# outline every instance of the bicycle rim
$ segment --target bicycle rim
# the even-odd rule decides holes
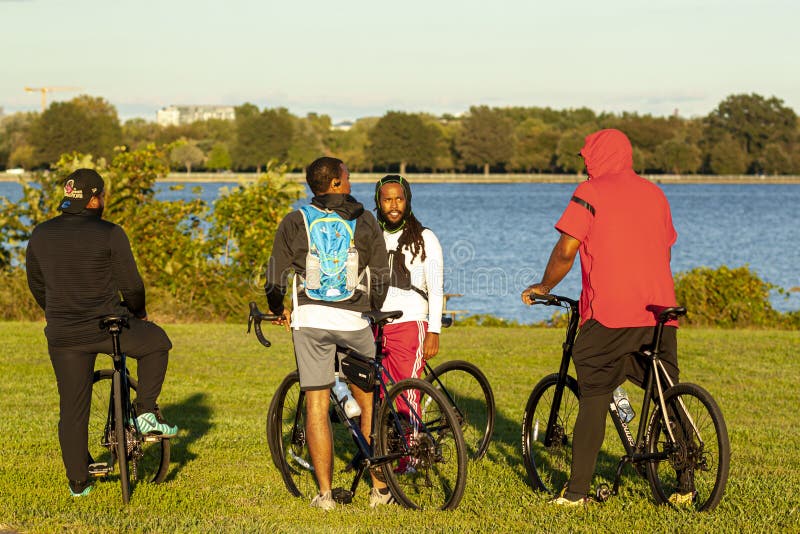
[[[461,426],[468,455],[471,459],[478,460],[484,456],[490,443],[495,421],[495,404],[493,392],[485,375],[475,366],[468,361],[447,361],[437,367],[424,378],[444,394],[452,406]]]
[[[660,459],[651,461],[647,464],[648,478],[656,502],[699,511],[711,510],[718,505],[723,495],[728,476],[730,456],[730,447],[726,426],[720,409],[709,393],[695,384],[681,383],[667,390],[664,395],[664,402],[667,407],[667,422],[676,441],[670,439],[660,405],[656,405],[648,430],[648,453],[660,455]],[[669,499],[675,495],[686,495],[696,492],[691,500],[681,503]]]
[[[383,465],[384,476],[395,498],[406,507],[418,509],[438,509],[447,510],[456,508],[461,500],[466,482],[467,466],[467,455],[460,427],[450,404],[439,391],[426,382],[418,379],[407,379],[399,382],[389,391],[381,406],[377,429],[379,456],[388,457],[389,461]]]
[[[103,369],[94,372],[89,427],[89,453],[90,463],[104,464],[113,469],[117,459],[115,432],[105,432],[114,428],[105,426],[110,421],[109,417],[113,408],[110,404],[112,369]],[[129,448],[136,452],[136,480],[148,480],[153,483],[160,483],[165,480],[169,471],[170,453],[170,439],[152,438],[143,438],[143,442]],[[129,375],[128,379],[129,391],[129,399],[134,398],[138,388],[138,382]],[[133,430],[128,426],[127,430],[129,439],[133,437]],[[103,476],[99,468],[96,476]]]
[[[555,494],[567,483],[570,473],[572,454],[572,439],[579,406],[579,389],[575,380],[568,376],[562,395],[554,427],[550,429],[551,443],[544,443],[548,432],[547,427],[558,380],[558,374],[552,374],[541,380],[534,388],[528,399],[522,425],[522,454],[529,480],[534,489]]]

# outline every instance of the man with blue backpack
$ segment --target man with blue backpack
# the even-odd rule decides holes
[[[332,469],[332,438],[329,423],[329,392],[334,383],[334,359],[337,345],[349,348],[367,357],[375,356],[374,338],[368,321],[361,313],[381,308],[386,295],[388,280],[388,259],[382,231],[374,216],[350,195],[349,171],[341,160],[330,157],[320,157],[307,168],[306,179],[313,195],[311,203],[287,215],[279,225],[267,269],[265,289],[270,312],[283,316],[279,323],[291,326],[301,389],[306,393],[306,432],[319,492],[311,501],[311,506],[329,510],[336,506],[331,494]],[[371,433],[372,394],[353,386],[352,393],[361,408],[361,429],[366,437]],[[385,484],[373,476],[373,488],[370,498],[370,507],[391,503],[393,499]],[[292,310],[286,309],[283,303],[289,281],[292,285]]]

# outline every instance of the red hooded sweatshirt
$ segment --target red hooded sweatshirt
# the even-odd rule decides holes
[[[610,328],[654,326],[656,322],[654,313],[646,309],[649,305],[676,306],[670,262],[670,249],[677,239],[667,199],[659,187],[640,177],[633,171],[631,143],[624,133],[613,129],[605,129],[587,136],[581,152],[590,178],[577,187],[570,202],[555,227],[560,231],[582,241],[579,250],[582,272],[582,290],[580,300],[581,324],[591,318]]]

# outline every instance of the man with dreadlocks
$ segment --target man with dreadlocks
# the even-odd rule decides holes
[[[378,223],[382,226],[388,253],[391,277],[390,287],[382,308],[383,311],[402,310],[403,316],[384,327],[384,365],[394,380],[420,376],[426,360],[438,354],[443,304],[443,256],[439,241],[431,230],[423,227],[413,214],[411,207],[412,194],[409,182],[400,175],[387,175],[376,183],[375,196]]]

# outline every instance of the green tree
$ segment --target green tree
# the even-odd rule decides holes
[[[720,175],[739,175],[744,174],[747,170],[748,163],[746,154],[740,143],[735,140],[730,134],[725,134],[713,145],[709,153],[708,160],[709,169],[715,174]]]
[[[379,119],[375,117],[369,117],[356,120],[352,127],[347,130],[336,130],[331,132],[330,143],[330,147],[331,155],[344,161],[350,171],[367,171],[371,170],[371,166],[366,154],[366,148],[368,141],[369,131],[372,129]]]
[[[122,127],[122,144],[134,150],[145,147],[149,144],[156,143],[160,136],[162,127],[156,123],[140,118],[126,120]]]
[[[564,172],[573,173],[581,173],[585,166],[583,160],[578,154],[584,144],[586,134],[578,130],[569,130],[563,134],[559,140],[556,152],[557,162],[559,166]]]
[[[534,170],[538,172],[552,172],[560,134],[554,128],[537,118],[529,118],[517,126],[515,130],[515,136],[514,155],[512,159],[512,167],[528,172]]]
[[[16,113],[8,116],[0,117],[0,168],[20,166],[30,170],[34,165],[33,148],[30,142],[30,132],[33,124],[37,118],[37,114],[30,112]]]
[[[176,144],[175,144],[170,152],[170,161],[175,164],[185,166],[187,173],[191,173],[192,166],[202,164],[205,159],[205,155],[201,149],[197,146],[196,142],[184,140]]]
[[[294,133],[288,153],[288,160],[291,167],[297,169],[303,169],[314,160],[327,152],[327,143],[331,125],[330,117],[326,115],[319,115],[311,113],[303,118],[293,117],[294,124],[293,129]]]
[[[419,168],[431,168],[435,165],[436,153],[436,147],[439,140],[437,136],[442,135],[438,129],[425,123],[420,115],[391,111],[380,118],[368,135],[368,143],[367,154],[374,165],[387,166],[398,165],[400,174],[405,174],[407,164]]]
[[[212,148],[208,155],[208,159],[206,161],[206,168],[219,171],[222,170],[229,170],[232,164],[232,160],[227,147],[224,143],[217,143]]]
[[[670,139],[660,144],[656,149],[654,156],[654,162],[658,167],[666,172],[674,174],[684,174],[697,172],[702,163],[702,155],[699,149],[695,146],[679,139]]]
[[[35,155],[39,164],[51,164],[57,161],[63,153],[75,152],[90,153],[108,159],[113,157],[115,147],[121,144],[122,132],[115,107],[102,98],[82,95],[66,102],[53,102],[33,125],[31,133],[31,143],[35,150]]]
[[[784,105],[783,100],[774,97],[767,98],[754,93],[732,95],[723,100],[706,118],[707,136],[712,145],[718,143],[726,134],[730,136],[742,146],[746,154],[749,172],[763,172],[763,160],[761,156],[766,146],[771,143],[787,144],[792,142],[797,133],[797,115],[792,109]]]
[[[456,149],[462,162],[467,165],[474,165],[483,168],[484,174],[488,174],[492,165],[499,166],[510,162],[514,154],[514,128],[512,120],[505,116],[501,111],[484,106],[470,108],[469,114],[462,120],[462,127],[456,141]]]
[[[284,162],[288,159],[288,153],[292,142],[293,130],[293,118],[285,108],[271,109],[266,109],[259,113],[253,104],[246,104],[236,108],[236,121],[237,139],[233,154],[234,164],[240,168],[255,168],[259,173],[263,165],[272,160]]]
[[[779,143],[771,143],[766,145],[762,154],[759,166],[765,172],[772,175],[789,174],[793,172],[793,163],[790,154],[792,153]]]

